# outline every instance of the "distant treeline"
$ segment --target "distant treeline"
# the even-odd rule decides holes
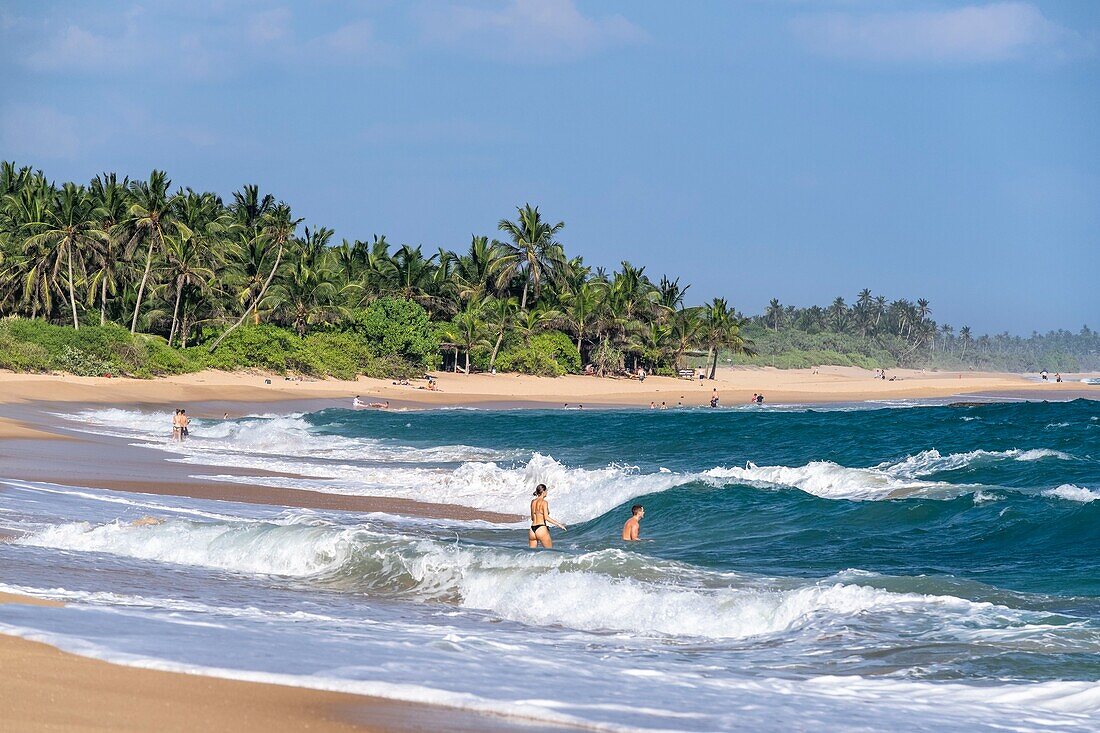
[[[975,336],[967,325],[959,328],[933,320],[929,300],[888,300],[864,288],[850,305],[838,296],[829,306],[787,307],[774,298],[763,314],[749,318],[743,333],[753,342],[758,356],[748,359],[742,356],[728,357],[738,363],[758,363],[788,368],[811,366],[824,363],[874,367],[904,366],[949,369],[980,369],[1014,371],[1088,371],[1100,369],[1100,334],[1084,325],[1078,333],[1062,330],[1022,337],[1003,334]]]
[[[1096,336],[1090,332],[1016,339],[1005,336],[973,338],[965,326],[957,334],[931,320],[927,301],[887,303],[865,291],[850,308],[839,298],[830,308],[783,308],[776,300],[762,317],[744,318],[719,297],[700,307],[685,305],[687,286],[665,275],[653,281],[643,268],[624,261],[616,271],[585,265],[581,257],[567,257],[559,238],[565,223],[546,221],[537,207],[525,205],[495,227],[500,239],[474,235],[463,250],[390,244],[385,236],[336,242],[331,228],[306,225],[287,204],[249,184],[224,201],[218,194],[174,187],[165,172],[154,170],[145,181],[104,173],[86,184],[50,182],[41,171],[0,162],[0,318],[0,368],[150,375],[208,368],[258,368],[322,375],[406,376],[430,368],[515,371],[555,376],[588,368],[601,375],[645,369],[666,374],[688,365],[703,366],[712,377],[718,358],[790,366],[849,362],[871,367],[913,364],[1069,369],[1096,355]]]

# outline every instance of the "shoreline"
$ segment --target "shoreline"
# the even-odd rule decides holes
[[[765,393],[768,405],[869,404],[919,400],[980,399],[999,400],[1100,398],[1100,387],[1071,381],[1042,383],[1017,374],[895,371],[896,381],[875,379],[870,371],[847,367],[789,370],[752,367],[721,367],[714,382],[658,377],[636,380],[573,376],[547,378],[510,374],[436,374],[440,392],[375,379],[295,381],[249,372],[206,372],[149,380],[22,374],[0,371],[0,455],[4,460],[4,478],[148,494],[162,494],[289,507],[507,523],[517,522],[522,517],[436,502],[428,494],[421,500],[328,493],[266,485],[263,477],[284,475],[261,470],[186,464],[175,461],[169,448],[133,446],[129,440],[84,432],[58,418],[56,414],[97,405],[151,410],[184,405],[197,417],[299,412],[348,406],[356,393],[368,400],[390,400],[391,409],[499,408],[558,409],[565,405],[598,408],[648,408],[650,404],[691,407],[705,406],[716,389],[724,407],[746,405],[754,391]],[[216,480],[219,475],[247,476],[245,481]]]
[[[1037,399],[1100,398],[1100,386],[1083,384],[1080,379],[1093,374],[1071,375],[1062,383],[1040,382],[1018,374],[987,372],[926,372],[900,369],[889,372],[896,381],[875,379],[871,371],[850,367],[821,367],[817,369],[781,370],[768,367],[720,367],[713,382],[653,376],[644,381],[573,375],[555,378],[513,374],[462,374],[434,372],[439,391],[426,390],[422,379],[406,387],[382,379],[292,381],[260,373],[207,371],[148,380],[0,372],[0,405],[48,402],[59,403],[149,405],[207,403],[212,406],[225,403],[265,404],[306,400],[332,401],[331,406],[349,406],[353,395],[389,401],[394,408],[429,408],[475,406],[527,406],[556,408],[567,403],[571,405],[647,407],[650,402],[696,406],[708,404],[713,389],[718,389],[723,406],[747,403],[753,393],[764,393],[768,404],[812,404],[913,399],[938,399],[985,394],[1011,394]]]
[[[0,669],[7,671],[0,692],[0,708],[10,729],[32,733],[62,730],[95,731],[160,731],[186,733],[196,730],[231,730],[243,733],[267,733],[274,730],[310,731],[317,733],[410,733],[427,730],[446,730],[464,733],[522,731],[558,731],[570,728],[509,719],[462,709],[289,685],[235,680],[204,674],[167,671],[117,664],[68,652],[50,644],[0,632]],[[65,606],[58,601],[0,592],[0,605],[19,604],[51,609]]]

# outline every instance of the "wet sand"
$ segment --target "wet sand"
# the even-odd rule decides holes
[[[12,636],[0,635],[0,729],[25,733],[72,731],[81,733],[161,731],[167,733],[191,733],[195,731],[235,731],[241,733],[270,733],[274,731],[308,731],[315,733],[454,731],[464,733],[522,731],[530,733],[568,729],[435,706],[411,704],[380,698],[129,667],[70,654],[49,645]],[[50,608],[64,605],[58,602],[0,593],[0,604],[21,603]]]

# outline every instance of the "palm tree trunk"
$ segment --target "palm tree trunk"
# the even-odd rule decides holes
[[[72,242],[67,248],[68,282],[69,298],[72,311],[74,330],[79,330],[79,324],[75,300],[75,292],[73,282],[72,251]]]
[[[491,356],[489,367],[491,371],[495,365],[495,359],[497,358],[500,346],[501,345],[504,333],[504,329],[501,329],[496,340]]]
[[[528,291],[528,280],[525,279],[524,286],[522,293],[520,309],[522,313],[526,311],[526,303]]]
[[[467,347],[465,357],[465,373],[468,377],[470,373],[470,349]]]
[[[105,304],[107,292],[107,287],[106,278],[104,278],[101,284],[101,295],[100,322],[100,326],[105,325]]]
[[[713,346],[709,346],[708,349],[706,360],[704,367],[704,370],[706,370],[711,360],[713,351],[714,351]],[[713,379],[713,375],[708,378]]]
[[[250,306],[232,326],[221,334],[213,343],[209,350],[212,354],[221,342],[231,333],[244,323],[250,312],[255,312],[255,322],[258,326],[259,321],[258,312],[258,305],[262,300],[277,271],[283,252],[283,245],[280,244],[277,254],[276,260],[271,270],[260,291],[255,298]]]
[[[177,291],[174,303],[174,307],[169,339],[168,340],[168,346],[171,347],[174,339],[177,327],[179,307],[182,290],[180,283],[177,283]]]
[[[147,249],[147,257],[144,272],[140,283],[131,326],[131,334],[136,333],[137,324],[139,316],[144,292],[151,268],[153,245],[152,239]]]
[[[715,350],[713,356],[710,369],[709,380],[714,380],[716,375],[716,367],[718,359],[718,352],[719,351]]]

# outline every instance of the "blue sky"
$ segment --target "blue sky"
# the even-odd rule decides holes
[[[797,305],[823,303],[866,287],[893,297],[928,297],[937,320],[986,332],[1100,325],[1100,4],[1091,0],[959,3],[933,0],[764,0],[671,2],[556,0],[349,1],[17,2],[0,5],[0,157],[43,168],[51,178],[85,180],[104,169],[144,177],[154,167],[167,169],[175,182],[223,194],[253,181],[291,203],[299,216],[350,239],[385,233],[394,242],[464,249],[472,233],[494,235],[496,222],[528,200],[567,225],[561,237],[569,253],[609,267],[624,259],[690,282],[693,303],[721,294],[746,313],[759,312],[771,297]]]

